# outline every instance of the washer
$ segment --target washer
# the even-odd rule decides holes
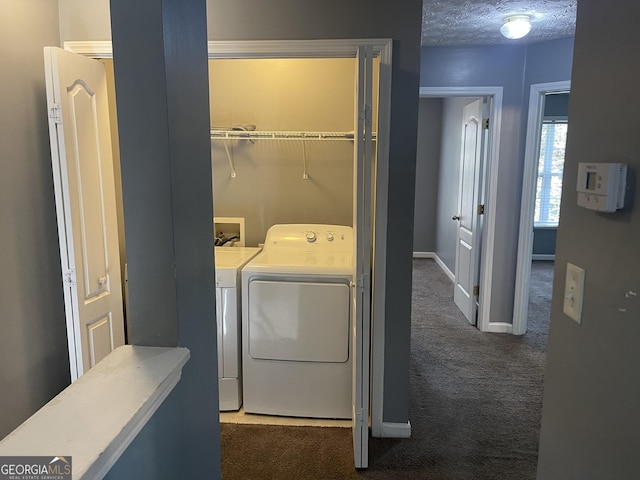
[[[326,418],[352,418],[351,285],[353,266],[353,232],[351,227],[330,225],[304,224],[274,225],[268,230],[263,251],[244,267],[242,273],[243,383],[245,412],[277,415]]]
[[[260,252],[260,248],[242,247],[227,248],[223,247],[215,247],[216,312],[218,359],[219,397],[219,407],[221,411],[238,410],[242,404],[241,353],[241,311],[240,276],[241,268],[256,255]]]

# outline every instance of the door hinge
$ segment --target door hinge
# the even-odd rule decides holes
[[[76,279],[75,270],[72,269],[68,269],[63,272],[63,282],[71,286],[75,286],[76,284]]]
[[[479,285],[475,285],[473,288],[473,295],[475,296],[479,296]]]
[[[482,124],[482,128],[486,130],[490,129],[489,128],[489,124],[490,122],[489,118],[487,118],[483,120]]]
[[[363,121],[363,122],[366,121],[367,114],[366,109],[366,105],[362,105],[362,106],[358,112],[358,120]]]
[[[479,206],[478,204],[477,213],[479,215],[484,215],[485,211],[485,206],[484,204],[480,204]]]
[[[370,285],[370,274],[357,274],[355,281],[350,282],[351,287],[352,287],[360,294],[364,293],[365,289],[365,285]]]
[[[356,409],[355,410],[355,419],[356,423],[362,423],[368,420],[368,409],[358,408]]]
[[[366,105],[365,106],[365,115],[364,119],[366,125],[371,126],[372,124],[372,106],[368,104]]]
[[[56,103],[54,103],[49,109],[49,118],[53,120],[55,124],[61,124],[62,122],[62,117],[61,108],[60,104]]]

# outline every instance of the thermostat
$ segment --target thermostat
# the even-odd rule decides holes
[[[579,163],[578,169],[577,192],[578,197],[577,202],[579,206],[590,209],[602,212],[614,212],[619,209],[623,209],[626,186],[627,170],[626,165],[621,163]]]

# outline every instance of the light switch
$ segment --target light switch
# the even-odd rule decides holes
[[[581,318],[583,298],[585,275],[584,269],[567,262],[563,308],[563,312],[578,323],[581,323]]]

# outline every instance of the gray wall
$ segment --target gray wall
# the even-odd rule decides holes
[[[420,98],[419,103],[418,134],[416,169],[415,177],[416,179],[415,196],[414,230],[413,252],[435,252],[436,248],[436,220],[438,200],[438,182],[442,128],[442,122],[443,100],[438,98]]]
[[[569,117],[570,122],[556,256],[556,264],[546,371],[538,470],[538,479],[571,479],[636,478],[640,469],[638,450],[640,443],[640,384],[638,380],[640,324],[640,299],[626,292],[639,292],[640,199],[635,191],[640,164],[637,137],[639,98],[640,65],[628,47],[640,43],[636,20],[640,13],[640,4],[632,0],[622,0],[613,4],[586,0],[579,2]],[[576,205],[576,179],[578,162],[591,162],[627,162],[631,172],[628,206],[622,211],[612,214],[599,214]],[[563,289],[567,261],[586,270],[582,322],[578,324],[562,313]],[[594,122],[594,118],[607,120]]]
[[[0,289],[0,439],[5,436],[70,383],[62,287],[45,93],[43,47],[59,43],[57,3],[34,0],[6,0],[0,3],[0,57],[2,64],[0,71],[0,96],[3,114],[0,123],[0,262],[3,272]]]
[[[528,106],[530,88],[531,84],[570,80],[572,71],[574,41],[574,37],[569,37],[560,39],[532,44],[527,46],[527,59],[526,69],[524,72],[524,104]]]
[[[413,229],[414,182],[416,156],[420,49],[421,2],[417,0],[406,0],[401,10],[395,4],[382,0],[359,0],[355,1],[329,0],[322,3],[292,0],[207,0],[207,17],[210,40],[373,38],[390,38],[394,39],[392,77],[391,124],[387,238],[390,245],[386,265],[387,286],[386,295],[384,421],[403,423],[408,421],[409,354],[410,336],[411,272]],[[62,40],[109,40],[108,19],[103,8],[97,8],[95,16],[86,12],[83,0],[61,0],[61,10],[69,15],[63,20]]]
[[[557,233],[557,228],[545,227],[534,227],[533,252],[534,255],[555,255],[555,248]]]
[[[206,0],[140,0],[132,4],[126,0],[112,0],[111,5],[115,78],[121,158],[122,185],[128,259],[130,306],[128,321],[129,340],[136,345],[169,346],[178,345],[188,347],[192,355],[182,372],[182,378],[167,400],[115,464],[107,478],[220,478],[220,467],[215,308],[213,258],[213,220],[209,123]]]
[[[442,124],[441,156],[439,160],[439,166],[436,236],[436,254],[451,271],[455,272],[457,223],[452,220],[452,216],[458,214],[461,146],[461,131],[464,106],[472,102],[474,98],[457,97],[444,99],[444,104]]]
[[[111,39],[110,4],[110,0],[97,0],[89,2],[85,0],[58,0],[60,16],[60,39],[61,43],[69,40],[94,40],[99,41]]]
[[[503,86],[503,105],[501,133],[499,167],[496,173],[499,185],[496,200],[496,218],[495,251],[500,253],[494,260],[494,267],[491,273],[493,285],[491,304],[491,321],[511,323],[512,319],[521,191],[528,98],[530,84],[543,82],[569,79],[571,62],[572,38],[530,45],[517,45],[478,47],[422,47],[422,56],[420,85],[426,87]]]

